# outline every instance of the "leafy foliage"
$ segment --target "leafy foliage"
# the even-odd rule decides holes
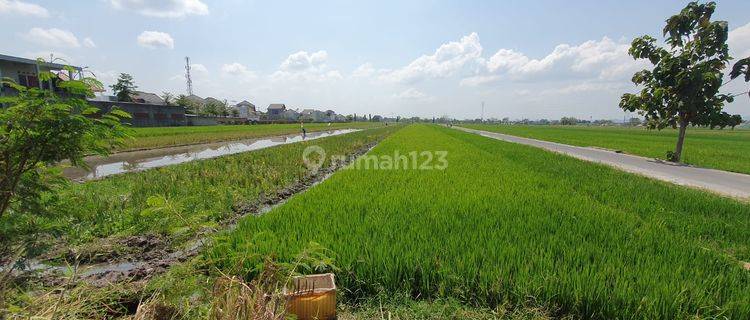
[[[186,111],[186,113],[190,114],[194,114],[196,115],[200,113],[201,106],[195,102],[189,99],[186,95],[182,94],[180,94],[174,102],[175,105],[181,106],[185,107]]]
[[[134,83],[133,77],[129,74],[125,73],[121,73],[116,83],[110,86],[118,100],[124,102],[131,102],[132,100],[131,95],[134,94],[137,87]]]
[[[1,83],[14,89],[18,95],[0,97],[0,101],[5,107],[0,108],[0,181],[0,218],[9,209],[16,211],[38,211],[41,192],[46,191],[53,180],[46,168],[68,159],[73,166],[84,166],[83,157],[89,154],[106,154],[114,147],[121,145],[128,134],[121,121],[130,117],[128,113],[116,108],[105,114],[99,114],[99,109],[91,106],[85,98],[92,96],[91,85],[100,84],[96,79],[88,78],[77,80],[58,81],[57,86],[65,92],[59,95],[50,90],[21,86],[6,78]],[[38,75],[41,81],[50,81],[55,75],[49,72],[42,72]]]
[[[668,48],[656,46],[656,39],[647,35],[633,40],[629,53],[636,59],[647,59],[654,65],[653,69],[638,71],[632,78],[633,84],[645,86],[638,94],[626,93],[621,97],[620,108],[632,112],[637,111],[645,117],[646,125],[650,128],[662,129],[667,127],[680,128],[680,132],[672,160],[676,161],[680,160],[686,127],[690,125],[717,127],[735,126],[741,124],[741,117],[724,112],[722,106],[733,101],[735,95],[720,93],[724,75],[722,70],[726,68],[731,58],[728,52],[728,23],[724,21],[710,21],[717,5],[713,2],[702,4],[691,2],[680,13],[669,18],[663,30]],[[747,68],[747,59],[742,59],[729,75],[733,79],[742,74],[746,74],[746,80],[750,80]]]

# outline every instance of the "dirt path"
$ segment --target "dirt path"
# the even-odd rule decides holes
[[[705,190],[721,195],[746,201],[750,201],[750,175],[684,165],[676,164],[654,159],[620,153],[599,148],[581,147],[497,133],[459,127],[453,127],[459,130],[495,139],[532,146],[567,155],[575,158],[607,165],[625,171],[676,184]]]

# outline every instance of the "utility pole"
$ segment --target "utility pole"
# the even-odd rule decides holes
[[[192,81],[190,73],[191,68],[190,65],[190,58],[186,56],[185,58],[186,64],[185,68],[186,70],[185,78],[186,78],[187,95],[192,95],[193,93],[192,85]]]

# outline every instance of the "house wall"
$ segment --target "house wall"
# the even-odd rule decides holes
[[[19,77],[19,75],[34,76],[36,79],[37,86],[41,82],[38,78],[37,66],[32,64],[27,64],[4,60],[0,60],[0,77],[4,77],[12,79],[16,84],[21,84]],[[15,94],[15,90],[8,88],[3,88],[1,94]],[[50,83],[48,82],[44,84],[44,88],[50,88]],[[40,70],[45,71],[49,71],[49,69],[41,66]]]
[[[244,124],[248,123],[248,119],[237,117],[221,117],[207,116],[187,115],[187,126],[202,126],[221,125]]]
[[[102,113],[107,113],[114,105],[131,114],[132,118],[126,121],[134,127],[181,126],[188,125],[185,113],[185,108],[180,106],[171,106],[121,102],[98,101],[89,101],[90,104],[99,108]]]

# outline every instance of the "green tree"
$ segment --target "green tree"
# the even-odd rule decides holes
[[[636,117],[632,117],[628,120],[627,124],[630,126],[640,126],[642,123],[641,119]]]
[[[129,134],[120,121],[130,118],[129,114],[116,108],[101,116],[98,108],[92,106],[87,102],[86,97],[93,97],[92,87],[102,85],[96,79],[88,78],[73,80],[58,81],[56,86],[66,93],[59,95],[50,90],[24,87],[7,78],[2,78],[1,83],[17,90],[17,95],[0,97],[0,127],[0,217],[9,212],[37,212],[41,194],[50,190],[51,182],[60,181],[50,178],[54,171],[49,169],[63,160],[69,160],[74,166],[84,166],[83,157],[89,154],[107,155],[113,147],[121,145]],[[48,81],[55,76],[49,72],[39,72],[40,81]]]
[[[638,111],[644,118],[648,128],[662,129],[667,127],[680,128],[674,151],[669,151],[666,156],[670,161],[679,162],[681,158],[686,131],[689,125],[716,127],[736,126],[741,122],[741,117],[723,112],[724,103],[731,103],[736,95],[720,93],[724,78],[723,70],[727,67],[731,59],[727,43],[728,33],[728,23],[724,21],[710,21],[717,5],[713,2],[702,4],[691,2],[680,13],[669,18],[663,30],[663,34],[666,38],[667,49],[656,45],[656,39],[648,35],[634,39],[628,53],[636,59],[648,59],[654,66],[652,70],[641,70],[632,77],[633,84],[645,86],[638,94],[623,94],[619,107],[630,112]],[[739,60],[730,74],[730,78],[735,79],[744,73],[746,81],[750,80],[748,69],[750,59]]]
[[[165,101],[166,105],[170,106],[174,105],[175,101],[174,96],[172,93],[164,91],[163,93],[162,91],[162,99]]]
[[[210,101],[205,104],[202,109],[202,114],[208,115],[215,116],[219,115],[221,111],[221,103]]]
[[[196,103],[188,98],[185,94],[180,94],[175,101],[174,104],[185,107],[186,113],[191,114],[198,115],[200,111],[200,106]]]
[[[132,76],[126,73],[121,73],[118,79],[116,84],[110,86],[118,100],[124,102],[132,102],[131,96],[135,91],[137,87],[134,83]]]
[[[579,120],[573,117],[564,117],[559,120],[561,125],[576,125],[579,121]]]

